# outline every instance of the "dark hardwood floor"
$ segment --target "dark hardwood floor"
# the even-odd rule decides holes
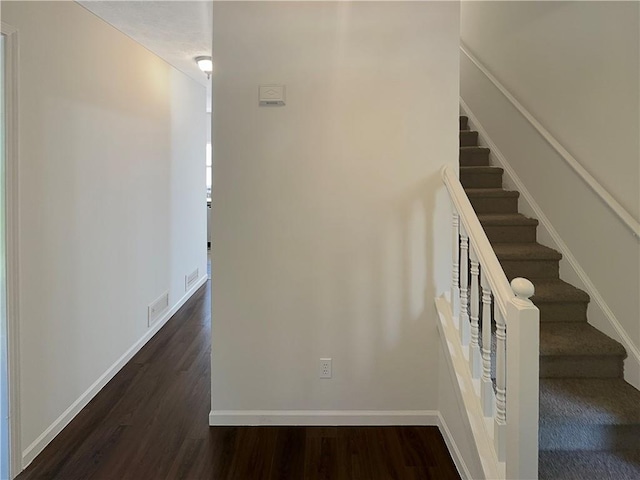
[[[364,480],[393,479],[403,480],[426,479],[460,479],[437,427],[208,427],[210,405],[210,317],[209,312],[210,286],[208,282],[187,303],[50,444],[18,478],[22,480],[40,479],[85,480],[233,479],[238,480],[282,479],[360,479]]]

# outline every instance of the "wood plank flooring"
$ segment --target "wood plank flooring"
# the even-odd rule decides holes
[[[460,479],[437,427],[208,427],[210,405],[210,284],[206,283],[185,305],[48,446],[18,478],[22,480],[45,479],[76,480],[144,480],[177,479],[292,480],[393,479],[404,480],[427,479]]]

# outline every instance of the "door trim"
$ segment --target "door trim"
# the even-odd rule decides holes
[[[19,316],[19,161],[18,105],[19,101],[19,54],[17,29],[1,21],[1,32],[5,39],[5,100],[6,150],[5,155],[6,255],[7,343],[9,406],[9,441],[10,463],[9,470],[10,478],[17,476],[23,469],[21,442],[20,391]]]

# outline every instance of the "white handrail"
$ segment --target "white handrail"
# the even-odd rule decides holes
[[[530,299],[535,292],[534,285],[526,278],[516,278],[509,283],[490,243],[454,168],[445,165],[442,169],[442,178],[452,203],[453,250],[452,257],[451,321],[457,330],[458,339],[454,341],[462,355],[452,353],[452,357],[465,358],[466,368],[461,365],[457,374],[476,382],[471,390],[463,385],[460,390],[469,392],[470,397],[463,395],[466,409],[473,419],[471,425],[483,425],[491,431],[475,428],[474,435],[477,444],[491,443],[489,464],[496,462],[502,472],[498,477],[507,479],[514,478],[530,479],[537,478],[538,457],[539,347],[539,312]],[[491,358],[495,355],[495,390],[491,377]],[[492,330],[495,323],[496,344],[492,345]],[[448,328],[443,327],[449,346]],[[482,302],[482,315],[480,318],[480,302]],[[479,422],[478,411],[483,420]]]
[[[502,313],[506,316],[507,303],[514,295],[507,278],[497,259],[483,228],[480,223],[454,169],[449,166],[444,166],[441,171],[443,180],[462,222],[468,234],[469,240],[487,277],[496,301]]]
[[[618,217],[631,231],[638,238],[640,238],[640,223],[606,190],[560,143],[550,132],[543,127],[540,123],[500,82],[469,50],[461,41],[460,50],[494,85],[512,104],[537,131],[545,140],[600,198]]]

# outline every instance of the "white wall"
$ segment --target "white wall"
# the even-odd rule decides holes
[[[638,114],[639,94],[639,2],[588,2],[584,1],[552,2],[489,2],[462,2],[461,17],[461,39],[505,86],[636,219],[640,218],[640,118]]]
[[[449,222],[439,170],[443,164],[457,164],[458,66],[459,5],[455,3],[219,2],[214,4],[214,102],[213,296],[212,423],[286,422],[283,411],[350,411],[345,422],[353,421],[364,410],[405,412],[438,409],[438,343],[433,302],[434,294],[448,288]],[[286,84],[286,107],[258,107],[259,84]],[[333,379],[319,380],[319,357],[333,357]],[[313,412],[293,422],[323,422]]]
[[[22,448],[28,462],[73,413],[73,403],[87,401],[101,375],[115,373],[109,368],[149,332],[147,325],[147,305],[168,289],[172,306],[185,296],[184,276],[197,268],[206,276],[204,176],[205,128],[205,89],[73,2],[2,2],[2,21],[19,29],[20,53],[20,332]]]
[[[638,2],[463,2],[461,9],[461,38],[469,49],[491,72],[636,219],[640,210],[639,9]],[[463,56],[461,60],[461,96],[518,175],[574,258],[574,266],[563,259],[561,273],[564,279],[588,290],[593,295],[589,310],[589,321],[613,337],[625,341],[630,358],[625,378],[640,386],[640,245],[628,229],[542,138],[471,61]],[[538,228],[541,242],[554,246],[555,239],[543,228]],[[524,213],[532,213],[522,199]]]

